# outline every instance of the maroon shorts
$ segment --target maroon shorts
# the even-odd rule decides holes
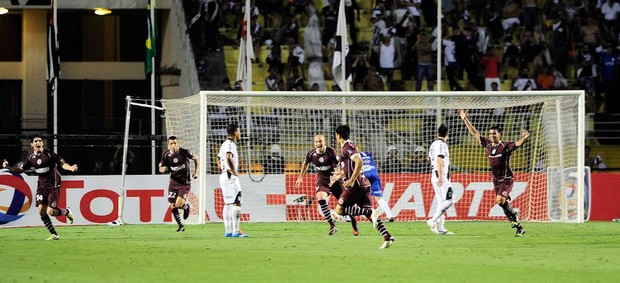
[[[168,196],[168,202],[171,203],[175,203],[178,196],[179,197],[180,197],[186,200],[187,200],[189,193],[191,189],[191,185],[187,184],[181,184],[177,182],[171,180],[169,185]]]
[[[507,199],[512,190],[514,181],[513,179],[505,179],[501,181],[493,180],[495,194],[503,197]]]
[[[341,181],[337,181],[330,187],[328,187],[328,184],[322,183],[317,183],[316,192],[323,192],[327,193],[327,195],[333,194],[336,199],[339,199],[344,189]]]
[[[36,206],[42,205],[46,205],[52,208],[57,208],[59,198],[60,194],[60,190],[59,188],[56,188],[52,189],[38,189],[36,195]]]
[[[372,197],[370,191],[371,187],[361,187],[355,186],[351,188],[344,188],[343,192],[338,201],[338,204],[343,207],[347,207],[352,206],[356,204],[362,208],[372,208]]]

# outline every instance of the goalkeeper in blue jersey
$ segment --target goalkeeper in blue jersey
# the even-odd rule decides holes
[[[394,222],[394,217],[389,207],[387,202],[383,198],[383,191],[381,182],[376,164],[371,153],[367,152],[361,152],[361,158],[363,162],[362,172],[366,178],[370,181],[371,185],[371,194],[375,200],[378,204],[379,216],[381,213],[381,211],[385,212],[387,218],[389,222]]]

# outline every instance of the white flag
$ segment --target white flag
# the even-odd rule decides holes
[[[350,91],[350,83],[352,80],[351,64],[349,50],[348,37],[346,19],[344,6],[345,6],[344,0],[340,0],[336,36],[336,45],[333,58],[332,71],[335,81],[342,91]]]
[[[246,0],[245,7],[245,11],[243,20],[241,30],[239,53],[237,76],[236,81],[241,82],[242,90],[245,91],[252,91],[252,59],[254,59],[254,55],[251,31],[251,9],[250,0]]]

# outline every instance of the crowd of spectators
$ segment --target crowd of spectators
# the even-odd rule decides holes
[[[618,16],[620,4],[613,0],[453,0],[441,1],[442,17],[442,39],[438,40],[436,0],[375,0],[363,9],[356,0],[345,0],[345,7],[351,45],[353,74],[352,89],[372,91],[387,90],[435,90],[436,84],[437,44],[441,41],[443,74],[450,90],[527,90],[584,89],[588,95],[588,112],[619,112],[618,96],[612,93],[618,85],[618,63],[620,30]],[[315,81],[306,80],[309,58],[304,58],[304,43],[300,32],[315,12],[320,21],[325,81],[331,81],[331,60],[335,44],[339,0],[263,0],[252,2],[251,14],[255,53],[260,58],[261,45],[268,45],[265,62],[255,61],[260,67],[266,62],[268,75],[264,82],[267,90],[310,90]],[[190,34],[195,50],[208,51],[221,49],[222,44],[236,44],[236,40],[228,41],[222,39],[219,30],[225,28],[238,30],[245,9],[243,0],[184,0]],[[360,41],[360,21],[369,21],[372,25],[364,28],[373,35],[367,41]],[[416,81],[407,89],[403,89],[403,81]],[[283,46],[287,46],[288,56],[283,56]]]

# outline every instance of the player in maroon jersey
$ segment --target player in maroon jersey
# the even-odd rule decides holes
[[[65,215],[72,225],[74,217],[70,209],[61,208],[57,207],[60,195],[61,180],[61,176],[58,171],[58,167],[68,171],[75,172],[78,170],[77,164],[71,165],[65,162],[65,160],[54,152],[44,148],[44,143],[41,135],[36,135],[31,138],[31,146],[34,152],[27,156],[25,161],[18,167],[9,167],[6,160],[3,161],[2,167],[18,173],[22,173],[30,168],[34,168],[34,172],[38,175],[38,182],[36,196],[36,204],[42,221],[51,235],[46,240],[59,240],[59,237],[55,229],[49,216],[60,216]]]
[[[340,198],[343,190],[342,181],[337,181],[330,185],[330,178],[335,169],[339,166],[339,158],[335,149],[327,146],[324,135],[319,134],[314,137],[314,143],[315,147],[308,152],[302,164],[298,178],[295,184],[295,188],[300,188],[307,168],[310,163],[314,165],[317,171],[316,198],[320,206],[321,211],[330,226],[329,235],[332,235],[339,231],[334,222],[328,203],[329,195],[333,194],[336,199]],[[355,236],[359,235],[356,221],[354,217],[351,217],[353,232]]]
[[[484,147],[492,169],[493,182],[496,195],[496,202],[503,210],[506,216],[511,223],[512,227],[517,229],[515,237],[519,237],[525,234],[525,230],[521,224],[518,217],[518,212],[515,212],[508,201],[510,199],[509,195],[513,187],[514,177],[510,164],[510,158],[513,152],[523,145],[530,134],[527,130],[522,130],[520,139],[515,142],[501,142],[501,130],[499,126],[494,126],[489,129],[489,138],[482,136],[474,127],[467,117],[465,111],[461,109],[459,115],[466,125],[469,131],[480,143]]]
[[[190,167],[190,160],[194,160],[195,168],[193,178],[197,178],[199,170],[199,165],[198,158],[190,151],[180,147],[178,140],[176,136],[170,136],[168,139],[168,150],[163,152],[158,166],[160,173],[170,172],[170,176],[168,194],[168,200],[170,204],[172,214],[178,225],[177,232],[183,232],[185,229],[179,214],[179,209],[184,209],[183,219],[187,219],[190,212],[190,204],[186,202],[191,188]]]
[[[341,125],[336,128],[336,138],[341,146],[340,160],[342,165],[342,171],[337,170],[330,180],[333,182],[340,178],[344,178],[344,191],[340,197],[336,208],[336,212],[341,215],[349,215],[352,217],[359,215],[363,215],[372,221],[373,225],[381,234],[384,238],[384,242],[381,246],[380,249],[389,248],[394,242],[394,237],[392,237],[379,218],[379,210],[373,210],[372,204],[371,185],[369,181],[362,172],[363,161],[361,157],[360,152],[356,144],[349,139],[350,133],[350,129],[348,125]]]

